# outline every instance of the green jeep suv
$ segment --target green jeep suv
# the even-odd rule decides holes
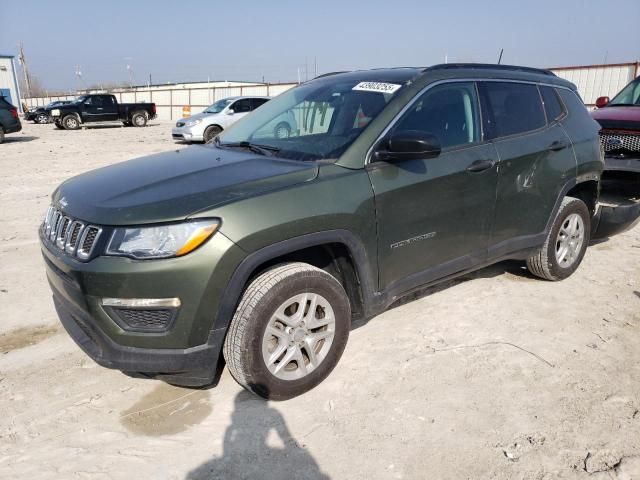
[[[39,236],[56,309],[65,329],[88,355],[101,365],[139,377],[159,378],[175,385],[196,386],[214,385],[225,362],[234,378],[244,387],[268,399],[287,399],[311,389],[331,373],[346,346],[352,320],[374,317],[407,292],[507,259],[525,260],[532,274],[548,280],[562,280],[576,271],[599,219],[598,197],[603,161],[596,122],[591,119],[572,84],[546,71],[520,67],[448,64],[426,68],[398,68],[328,74],[309,81],[269,101],[219,135],[213,144],[158,154],[91,171],[65,181],[56,189]],[[265,126],[282,117],[296,118],[296,129],[284,138]]]

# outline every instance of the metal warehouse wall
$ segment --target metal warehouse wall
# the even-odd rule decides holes
[[[632,80],[640,75],[640,62],[630,63],[599,65],[568,67],[550,68],[556,75],[569,81],[575,84],[586,105],[589,107],[595,106],[596,99],[601,96],[608,96],[612,98],[626,85]]]
[[[176,120],[183,117],[183,107],[190,107],[192,114],[198,113],[217,100],[233,96],[276,96],[298,84],[292,83],[287,84],[273,84],[246,86],[235,86],[208,88],[192,88],[176,89],[170,88],[163,90],[156,88],[149,89],[143,88],[137,88],[133,91],[125,92],[113,92],[120,103],[152,102],[156,104],[158,119],[163,120]],[[54,100],[70,100],[76,97],[74,94],[70,96],[59,96],[32,98],[24,100],[29,107],[43,106]]]
[[[0,90],[6,94],[8,89],[8,100],[22,112],[21,102],[19,100],[20,97],[14,69],[13,57],[0,55]]]

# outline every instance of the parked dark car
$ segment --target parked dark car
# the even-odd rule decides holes
[[[119,104],[115,96],[108,94],[92,94],[81,96],[69,104],[52,108],[47,110],[58,128],[70,130],[80,129],[83,124],[121,122],[126,126],[145,127],[148,121],[156,117],[156,103],[135,103]]]
[[[71,101],[54,101],[44,106],[32,108],[24,113],[24,119],[27,121],[32,121],[39,124],[43,124],[50,123],[52,120],[49,112],[51,109],[71,103]]]
[[[640,76],[630,83],[611,100],[607,97],[599,97],[596,102],[597,110],[592,111],[592,116],[602,127],[600,134],[601,142],[605,155],[605,169],[609,171],[635,172],[640,173]]]
[[[313,388],[329,375],[345,349],[352,321],[376,316],[405,294],[505,259],[524,260],[532,274],[550,281],[564,280],[578,268],[592,237],[631,226],[637,219],[620,213],[614,199],[604,209],[598,204],[603,163],[596,123],[589,115],[572,84],[547,71],[520,67],[448,64],[425,68],[380,69],[324,75],[281,94],[219,134],[211,144],[158,154],[105,167],[65,181],[57,188],[39,233],[47,274],[60,320],[72,338],[99,364],[136,376],[160,378],[173,384],[200,386],[214,383],[224,363],[243,387],[266,398],[287,399]],[[266,124],[300,109],[312,112],[285,138]],[[375,368],[388,368],[382,360]]]
[[[3,143],[5,139],[5,134],[14,133],[21,131],[22,127],[18,114],[18,109],[8,102],[5,97],[0,97],[0,143]]]

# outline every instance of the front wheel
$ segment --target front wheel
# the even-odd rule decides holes
[[[62,123],[64,129],[69,130],[76,130],[80,128],[80,123],[78,119],[75,115],[68,115],[63,118]]]
[[[527,267],[531,273],[546,280],[557,281],[569,277],[579,266],[585,254],[590,237],[590,215],[586,204],[581,200],[571,197],[564,197],[551,229],[544,244],[539,251],[527,260]]]
[[[210,126],[205,129],[205,130],[203,134],[203,139],[205,143],[210,143],[222,130],[220,127],[216,126]]]
[[[224,356],[231,374],[238,383],[248,390],[267,399],[284,400],[300,395],[316,386],[329,375],[338,362],[344,350],[349,335],[351,312],[348,298],[341,284],[330,274],[309,264],[296,262],[280,265],[266,271],[254,279],[246,290],[232,320],[224,345]]]

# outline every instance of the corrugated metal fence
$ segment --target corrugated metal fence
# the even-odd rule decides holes
[[[199,88],[163,89],[139,89],[129,92],[115,92],[114,94],[120,103],[152,102],[156,104],[158,118],[162,120],[174,120],[182,118],[183,106],[191,107],[191,114],[200,112],[217,100],[234,96],[276,96],[298,84],[292,83],[286,84],[274,84],[250,86],[242,86]],[[55,100],[71,100],[77,96],[57,96],[23,99],[29,108],[45,105]]]
[[[183,107],[187,106],[191,108],[191,114],[198,113],[217,100],[233,96],[251,95],[262,96],[275,96],[295,86],[295,83],[265,85],[200,88],[160,89],[139,89],[135,91],[115,93],[120,103],[155,102],[159,119],[166,120],[175,120],[182,117]],[[640,74],[640,62],[629,63],[550,68],[555,74],[576,84],[585,104],[589,107],[593,107],[598,96],[607,96],[612,97],[616,94],[628,83]],[[30,107],[45,105],[54,100],[70,100],[76,96],[58,96],[25,99],[26,104]]]

